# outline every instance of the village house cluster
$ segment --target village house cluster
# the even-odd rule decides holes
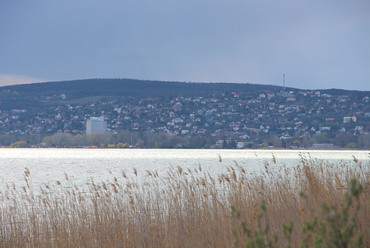
[[[197,96],[187,97],[183,96],[173,97],[144,97],[140,98],[128,97],[110,98],[84,104],[68,102],[68,95],[63,94],[59,97],[67,103],[36,111],[26,109],[13,109],[0,112],[0,133],[8,135],[39,135],[46,136],[58,133],[86,134],[86,122],[92,117],[101,117],[108,123],[107,129],[113,134],[123,130],[145,134],[163,133],[169,136],[189,137],[196,136],[214,137],[212,147],[222,148],[231,143],[231,148],[242,148],[255,146],[288,147],[310,147],[314,144],[324,144],[342,146],[354,143],[359,147],[366,146],[368,141],[364,140],[364,144],[358,144],[359,137],[368,137],[370,128],[370,101],[369,96],[359,96],[355,94],[345,95],[330,95],[319,91],[299,90],[290,91],[268,91],[248,93],[231,92],[211,94],[207,97]]]

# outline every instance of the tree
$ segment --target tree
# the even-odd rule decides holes
[[[15,148],[23,148],[27,147],[27,143],[24,141],[19,141],[12,143],[10,146],[10,147]]]
[[[85,146],[86,144],[86,136],[84,136],[80,134],[73,136],[72,145],[76,147]]]
[[[51,136],[48,136],[44,138],[44,143],[45,141],[46,146],[51,147],[71,147],[72,145],[73,137],[71,134],[67,133],[58,133]]]
[[[125,143],[129,143],[128,144],[133,146],[140,142],[140,137],[139,133],[135,132],[131,132],[128,130],[122,130],[117,134],[115,139],[117,144],[119,142]]]
[[[361,134],[358,138],[357,143],[359,147],[364,148],[370,148],[370,134]]]
[[[99,146],[102,144],[107,145],[113,143],[115,143],[113,135],[110,133],[105,133],[103,134],[95,134],[87,135],[86,137],[88,146],[89,145]]]
[[[350,143],[354,143],[356,141],[356,137],[353,135],[349,133],[344,134],[340,135],[337,138],[336,142],[338,146],[345,147]]]
[[[280,138],[279,140],[279,138],[275,136],[276,137],[272,137],[274,138],[270,139],[268,143],[270,144],[268,145],[271,145],[275,147],[282,147],[282,142]]]
[[[312,143],[323,144],[323,143],[327,143],[329,142],[329,138],[327,133],[325,132],[321,133],[319,133],[312,136]]]
[[[123,143],[121,142],[117,144],[116,147],[117,148],[126,148],[130,146],[126,143]]]
[[[348,148],[352,149],[357,147],[357,144],[353,142],[349,143],[345,146]]]

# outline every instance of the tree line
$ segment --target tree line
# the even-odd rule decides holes
[[[344,134],[334,138],[327,133],[323,132],[301,140],[291,138],[287,140],[283,140],[275,135],[267,135],[256,137],[249,139],[242,139],[234,134],[225,135],[221,134],[213,136],[201,134],[191,136],[169,135],[163,132],[157,133],[153,133],[149,131],[141,132],[123,130],[115,134],[111,133],[87,135],[85,134],[57,133],[49,136],[35,135],[0,135],[0,145],[11,147],[59,147],[63,148],[70,147],[84,147],[89,146],[105,148],[199,148],[220,148],[233,149],[237,147],[237,141],[249,142],[250,148],[267,147],[281,147],[286,148],[292,145],[299,147],[303,146],[306,147],[313,144],[333,144],[338,147],[351,148],[370,148],[370,134],[363,134],[356,136],[349,134]]]

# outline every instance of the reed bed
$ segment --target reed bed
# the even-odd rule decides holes
[[[290,239],[291,247],[299,247],[304,237],[302,227],[304,222],[313,218],[324,219],[325,214],[321,205],[325,202],[338,208],[345,199],[345,193],[351,178],[356,178],[363,186],[363,192],[359,199],[360,208],[356,216],[357,224],[354,235],[362,235],[365,248],[370,246],[369,224],[370,220],[370,162],[362,162],[355,159],[351,162],[342,162],[334,164],[302,155],[301,162],[295,168],[277,167],[274,156],[271,163],[266,163],[264,173],[256,175],[248,172],[248,167],[236,165],[227,168],[227,173],[214,176],[200,166],[194,170],[180,167],[169,169],[166,175],[158,175],[158,171],[145,171],[145,180],[137,180],[138,171],[128,172],[123,171],[109,182],[97,183],[91,180],[85,187],[78,187],[69,182],[67,174],[65,180],[51,185],[45,185],[36,189],[30,185],[31,174],[26,168],[25,175],[26,187],[18,188],[14,185],[9,185],[6,190],[0,192],[0,247],[244,247],[249,238],[242,229],[243,223],[251,230],[258,228],[259,221],[269,225],[268,237],[273,238],[276,234],[279,238],[278,244],[282,247],[287,242],[283,227],[283,223],[294,223]],[[261,201],[266,201],[267,210],[262,219],[258,219]],[[237,216],[231,212],[232,208],[237,210]]]

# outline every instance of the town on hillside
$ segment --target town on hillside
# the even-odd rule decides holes
[[[126,96],[111,98],[100,98],[95,101],[78,102],[68,101],[68,93],[44,97],[60,99],[59,104],[36,110],[29,110],[28,108],[0,110],[0,146],[71,147],[95,146],[100,147],[173,148],[281,148],[370,148],[370,96],[358,96],[354,94],[342,94],[332,95],[315,90],[296,90],[263,90],[259,92],[238,92],[234,91],[211,93],[207,96],[135,96]],[[96,131],[92,129],[91,119],[103,126]]]

